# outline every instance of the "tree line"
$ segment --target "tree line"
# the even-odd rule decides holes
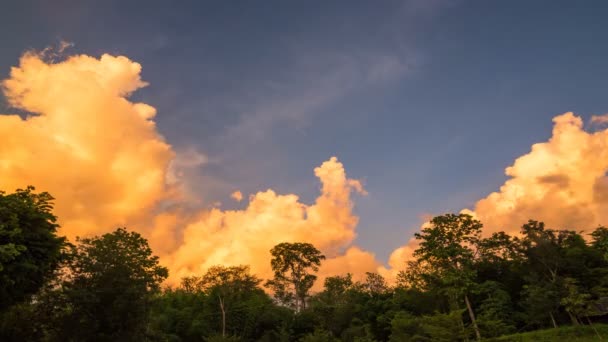
[[[463,341],[488,339],[511,333],[565,325],[590,325],[604,321],[608,312],[608,228],[598,227],[587,235],[573,229],[552,229],[537,221],[527,221],[517,236],[501,232],[482,237],[483,224],[467,214],[447,214],[434,217],[415,237],[419,245],[394,284],[389,284],[379,273],[367,273],[362,281],[355,281],[350,273],[325,278],[321,291],[310,291],[317,280],[316,273],[326,257],[314,246],[306,242],[279,243],[269,253],[273,277],[265,280],[251,273],[249,266],[213,266],[202,274],[184,278],[177,287],[162,287],[168,273],[140,234],[121,227],[104,235],[78,239],[73,244],[58,235],[52,195],[29,188],[9,194],[0,191],[0,340],[5,341],[413,341]]]

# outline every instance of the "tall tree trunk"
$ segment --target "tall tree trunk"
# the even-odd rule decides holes
[[[550,317],[554,328],[558,328],[558,326],[552,313],[553,312],[549,312]]]
[[[448,300],[450,313],[454,311],[460,311],[460,308],[458,298],[452,294],[453,295],[448,295]],[[460,328],[465,342],[469,341],[468,335],[466,331],[463,319],[461,314],[459,315],[458,316],[458,323]]]
[[[578,320],[574,314],[569,311],[567,311],[568,314],[571,320],[573,325],[577,326],[581,324],[579,322]]]
[[[472,322],[473,327],[475,331],[476,337],[477,340],[481,340],[481,335],[478,327],[477,324],[474,313],[467,294],[465,294],[465,301],[470,318]]]
[[[224,302],[221,296],[218,295],[220,306],[220,307],[222,314],[222,337],[225,337],[226,323],[226,313],[225,311]]]

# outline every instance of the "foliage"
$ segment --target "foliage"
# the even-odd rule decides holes
[[[98,237],[78,239],[79,244],[73,249],[73,257],[68,266],[62,286],[57,295],[63,297],[70,310],[66,311],[63,321],[73,322],[71,325],[66,324],[64,330],[60,332],[65,340],[91,341],[140,340],[147,336],[147,325],[148,315],[154,296],[160,288],[160,284],[168,275],[167,269],[158,265],[158,257],[154,256],[146,240],[138,233],[119,228],[115,231]]]
[[[478,293],[483,298],[480,302],[478,309],[478,314],[477,318],[479,326],[483,336],[491,337],[495,337],[513,333],[515,330],[515,324],[513,318],[514,311],[512,306],[512,302],[509,294],[500,283],[493,281],[486,281],[478,287]]]
[[[454,310],[447,314],[439,313],[421,317],[412,315],[406,312],[399,312],[392,321],[392,333],[389,341],[455,341],[462,340],[466,335],[460,322],[461,310]]]
[[[0,191],[0,311],[7,309],[12,304],[24,301],[37,292],[54,274],[62,259],[62,251],[66,246],[65,238],[56,236],[57,229],[56,218],[52,213],[53,205],[53,197],[45,192],[35,194],[33,187],[28,187],[24,190],[20,189],[10,195]]]
[[[335,338],[328,332],[323,330],[317,329],[312,333],[308,334],[299,340],[302,342],[338,342],[339,340]]]
[[[498,338],[490,339],[487,341],[522,342],[552,342],[557,341],[580,342],[590,342],[600,340],[591,326],[568,326],[564,327],[527,332],[504,336]],[[604,324],[596,324],[597,331],[603,336],[608,336],[608,325]]]
[[[448,214],[434,217],[428,226],[423,228],[421,232],[415,234],[416,239],[420,242],[418,247],[414,252],[418,265],[425,265],[425,272],[416,275],[422,279],[422,283],[427,289],[436,284],[449,300],[452,310],[459,310],[460,306],[459,302],[463,297],[477,339],[480,339],[480,332],[475,319],[475,315],[468,296],[471,289],[475,284],[476,272],[474,266],[475,251],[480,241],[482,224],[471,216],[467,214]],[[463,326],[462,318],[459,318]]]
[[[2,306],[0,313],[0,341],[19,341],[320,341],[370,342],[375,341],[465,341],[476,335],[498,341],[556,340],[585,341],[608,335],[608,327],[599,323],[608,317],[608,228],[599,227],[591,233],[588,242],[578,231],[549,229],[541,222],[531,220],[523,225],[519,237],[500,232],[481,237],[481,222],[466,214],[448,214],[435,217],[416,235],[419,245],[396,284],[389,284],[380,274],[369,272],[359,281],[350,273],[325,278],[321,291],[312,292],[318,269],[325,257],[313,245],[306,243],[282,243],[271,249],[274,277],[264,284],[274,293],[274,299],[259,286],[262,282],[246,265],[210,267],[204,274],[184,278],[178,287],[159,288],[168,274],[141,235],[122,228],[102,236],[79,239],[74,246],[55,236],[56,227],[49,194],[36,194],[29,188],[10,195],[0,194],[0,266]],[[524,331],[554,327],[534,332]]]
[[[271,266],[274,272],[274,278],[266,283],[266,286],[272,289],[275,293],[275,297],[284,304],[293,307],[298,311],[306,308],[306,302],[310,288],[312,287],[317,277],[311,272],[316,272],[325,256],[311,244],[307,243],[281,243],[272,248],[271,253],[272,257],[271,262]]]

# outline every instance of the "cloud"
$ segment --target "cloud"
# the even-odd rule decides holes
[[[279,124],[286,123],[296,126],[303,126],[323,108],[356,91],[402,78],[411,67],[409,57],[389,53],[357,54],[338,54],[326,52],[317,52],[318,55],[311,56],[309,52],[300,52],[305,58],[299,56],[280,77],[258,83],[252,99],[240,95],[242,103],[238,106],[242,114],[236,123],[225,131],[223,137],[224,141],[255,141],[264,138],[270,129]]]
[[[313,170],[321,183],[320,194],[313,204],[302,203],[295,194],[278,194],[270,189],[252,195],[245,209],[239,210],[223,210],[217,207],[192,209],[200,203],[183,188],[183,171],[207,163],[206,156],[193,149],[176,152],[157,131],[154,121],[155,109],[147,104],[129,102],[129,95],[147,84],[140,79],[141,66],[125,57],[106,55],[96,58],[84,55],[73,56],[61,61],[46,60],[44,54],[26,53],[2,84],[5,95],[11,106],[30,113],[26,118],[16,115],[0,115],[0,189],[8,191],[31,184],[41,191],[49,191],[56,199],[56,212],[62,227],[60,232],[71,238],[103,233],[124,225],[140,232],[149,239],[151,246],[169,268],[173,283],[183,276],[202,273],[212,265],[250,264],[253,271],[262,276],[270,276],[269,250],[279,242],[310,241],[328,256],[328,261],[320,273],[344,270],[361,273],[374,270],[379,266],[373,255],[353,246],[358,218],[353,212],[352,193],[366,193],[361,183],[347,177],[343,165],[334,156]],[[233,197],[242,201],[242,193],[236,192]]]
[[[593,125],[604,125],[608,124],[608,114],[605,114],[601,115],[593,115],[590,120],[590,123]]]
[[[236,190],[238,191],[234,191],[231,195],[231,199],[232,198],[238,202],[241,202],[243,199],[243,195],[240,191]]]
[[[292,194],[280,195],[271,190],[262,191],[251,196],[247,207],[242,210],[225,210],[213,209],[188,225],[184,231],[184,242],[170,258],[169,264],[173,265],[174,277],[178,278],[186,275],[200,273],[215,264],[231,265],[248,264],[252,266],[252,271],[264,277],[270,277],[269,250],[278,243],[302,241],[312,243],[329,258],[321,270],[322,274],[339,268],[361,272],[375,270],[379,265],[371,254],[352,246],[356,234],[355,229],[359,219],[352,213],[353,205],[351,198],[353,192],[363,193],[364,189],[359,181],[347,178],[343,165],[333,156],[314,170],[322,185],[321,194],[311,206],[300,202],[298,196]]]
[[[509,179],[496,191],[476,202],[473,210],[464,209],[463,212],[473,215],[484,224],[483,234],[487,236],[494,232],[503,231],[515,235],[519,234],[521,226],[530,219],[544,221],[548,227],[562,229],[588,230],[603,224],[608,224],[608,129],[592,132],[588,132],[583,129],[583,119],[570,112],[553,117],[554,126],[552,136],[548,141],[532,145],[530,152],[517,158],[512,165],[506,168],[505,172]],[[403,268],[405,261],[409,260],[416,245],[416,240],[410,240],[407,245],[394,251],[390,258],[389,264],[394,268]],[[602,117],[591,122],[603,123],[606,118]]]
[[[605,224],[608,218],[606,196],[606,188],[608,165],[608,129],[592,133],[584,131],[582,119],[570,112],[555,117],[552,137],[546,142],[534,144],[530,152],[516,159],[513,165],[506,169],[506,173],[510,178],[501,186],[499,191],[491,194],[476,203],[474,211],[484,224],[486,233],[502,230],[512,233],[517,233],[522,224],[529,219],[543,220],[550,228],[589,229],[601,224]]]
[[[61,232],[70,237],[100,233],[113,227],[142,219],[162,201],[173,197],[172,190],[165,182],[167,168],[174,156],[173,150],[158,133],[153,120],[155,108],[142,103],[131,103],[124,98],[147,84],[140,79],[141,66],[124,57],[105,55],[98,59],[83,55],[71,57],[59,63],[45,62],[43,54],[27,53],[20,60],[19,66],[11,69],[10,78],[2,82],[4,93],[11,106],[30,113],[25,119],[17,115],[0,115],[0,134],[3,138],[0,148],[0,188],[8,191],[31,184],[41,190],[48,191],[56,197],[56,210],[64,227]]]

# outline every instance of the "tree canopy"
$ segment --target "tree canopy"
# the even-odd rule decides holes
[[[608,229],[602,226],[585,235],[575,230],[549,228],[542,222],[531,220],[521,225],[521,233],[514,236],[501,231],[482,237],[483,224],[470,215],[450,213],[432,218],[416,236],[418,246],[393,285],[379,273],[331,275],[323,279],[322,286],[313,291],[319,269],[325,257],[314,245],[305,242],[279,243],[268,254],[273,276],[261,287],[264,280],[252,273],[248,265],[217,265],[183,279],[178,286],[162,286],[168,274],[141,234],[123,228],[98,236],[80,238],[72,245],[57,235],[56,219],[52,212],[52,197],[29,188],[10,194],[0,193],[0,274],[1,280],[0,341],[397,341],[468,341],[474,338],[493,338],[516,332],[568,325],[582,329],[587,325],[599,339],[608,329],[597,324],[608,319]]]
[[[34,294],[52,277],[62,258],[62,251],[66,244],[65,238],[56,236],[57,229],[56,218],[52,213],[53,205],[53,197],[46,192],[36,193],[34,187],[28,187],[24,190],[20,189],[10,195],[0,191],[0,310],[5,309],[11,305],[22,301]]]
[[[325,256],[310,243],[281,243],[272,248],[271,253],[272,257],[271,262],[271,266],[274,272],[274,278],[265,284],[274,291],[277,299],[286,304],[294,307],[297,312],[305,308],[309,290],[313,285],[317,277],[313,272],[316,272]]]

